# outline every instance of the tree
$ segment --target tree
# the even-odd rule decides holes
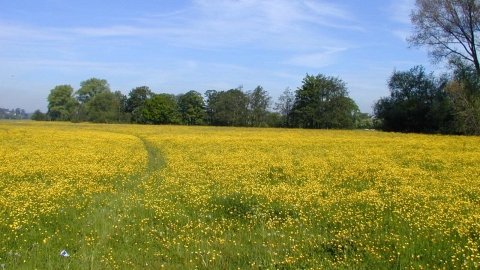
[[[346,85],[340,78],[328,77],[321,74],[315,76],[307,74],[303,81],[303,85],[295,91],[295,100],[292,109],[292,122],[296,127],[311,128],[335,128],[339,129],[346,128],[353,128],[354,124],[354,120],[355,112],[359,110],[354,101],[349,98]]]
[[[278,99],[278,101],[275,105],[274,109],[280,113],[281,117],[282,126],[287,127],[293,126],[292,125],[292,120],[291,122],[293,105],[295,100],[295,95],[291,90],[291,89],[287,87],[282,94]]]
[[[267,125],[268,108],[269,108],[271,102],[271,98],[266,90],[264,90],[262,86],[258,86],[253,90],[247,92],[248,102],[249,125],[252,126],[258,127]]]
[[[179,124],[181,121],[176,102],[174,96],[169,94],[155,94],[152,98],[147,100],[143,108],[142,114],[147,123],[158,124]]]
[[[107,80],[103,79],[91,78],[80,83],[80,88],[75,92],[77,101],[79,102],[78,110],[77,110],[74,118],[72,119],[75,121],[85,121],[89,119],[88,110],[88,102],[96,96],[101,93],[105,92],[110,91],[110,87]]]
[[[136,87],[136,88],[132,89],[128,95],[127,103],[127,107],[126,111],[131,114],[131,121],[134,123],[144,123],[145,121],[142,116],[143,108],[147,100],[153,97],[154,93],[146,86]]]
[[[283,127],[283,120],[282,115],[278,112],[268,112],[267,115],[266,123],[268,127]]]
[[[215,90],[207,90],[204,94],[206,98],[205,103],[205,115],[206,123],[210,125],[217,125],[216,120],[216,115],[218,104],[219,94],[221,93]]]
[[[90,100],[87,104],[88,120],[92,122],[103,123],[107,123],[118,122],[119,117],[120,105],[116,95],[108,90],[98,94]]]
[[[38,121],[47,121],[48,118],[46,114],[41,112],[40,110],[37,110],[32,114],[31,119],[31,120]]]
[[[477,75],[475,69],[470,65],[457,65],[452,80],[447,84],[446,91],[452,99],[453,103],[455,118],[455,131],[467,135],[480,135],[480,76]]]
[[[373,129],[375,126],[374,119],[367,113],[359,113],[357,118],[356,119],[356,128],[361,129]]]
[[[48,107],[47,116],[53,121],[59,120],[62,121],[69,121],[71,118],[77,105],[77,103],[73,97],[74,89],[69,85],[60,85],[52,89],[47,99],[48,103]]]
[[[192,90],[184,94],[178,95],[178,108],[181,115],[182,123],[189,125],[199,125],[203,124],[203,121],[205,117],[205,103],[203,98],[201,94],[196,91]]]
[[[447,78],[443,76],[436,79],[432,73],[427,74],[422,66],[417,66],[407,71],[394,71],[388,82],[390,93],[390,97],[383,97],[374,104],[374,116],[382,121],[381,128],[386,131],[427,133],[450,133],[452,130],[453,117],[451,104],[446,93],[444,88],[447,82]]]
[[[118,120],[116,120],[120,123],[129,123],[130,121],[130,115],[127,111],[127,99],[126,95],[122,94],[121,91],[116,91],[113,93],[115,97],[119,104],[118,113]]]
[[[108,80],[102,79],[92,78],[85,81],[82,81],[80,84],[81,87],[76,91],[77,99],[80,103],[84,104],[95,97],[97,95],[104,92],[109,91],[110,91],[110,87],[107,81]]]
[[[248,101],[248,97],[242,90],[241,86],[237,88],[226,91],[209,90],[204,94],[207,98],[206,110],[207,122],[212,125],[227,126],[247,126]]]
[[[218,97],[215,116],[215,119],[218,125],[227,126],[247,126],[247,114],[248,98],[246,94],[242,91],[242,87],[238,87],[238,88],[220,92]]]
[[[357,105],[354,100],[349,97],[345,96],[338,96],[340,97],[335,97],[326,105],[327,109],[325,111],[328,116],[325,123],[327,128],[348,129],[352,129],[356,128],[356,124],[359,118],[360,111]]]
[[[476,0],[415,0],[416,9],[411,12],[411,20],[414,26],[413,33],[407,40],[414,46],[427,46],[429,49],[429,54],[434,62],[438,62],[444,59],[457,59],[471,63],[475,68],[477,75],[480,75],[480,65],[478,57],[480,25],[480,1]]]

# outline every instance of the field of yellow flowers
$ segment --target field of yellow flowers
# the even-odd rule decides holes
[[[0,268],[6,269],[333,269],[443,269],[480,267],[480,137],[416,135],[360,131],[265,129],[165,126],[108,125],[0,121]]]

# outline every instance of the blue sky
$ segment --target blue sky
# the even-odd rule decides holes
[[[47,107],[47,96],[56,85],[69,84],[77,90],[81,81],[94,77],[108,80],[113,91],[120,90],[124,95],[137,86],[149,86],[154,92],[177,94],[193,90],[203,93],[208,89],[227,90],[242,85],[244,90],[252,90],[259,84],[276,100],[285,88],[298,89],[307,73],[311,75],[322,74],[339,78],[346,82],[350,95],[363,112],[371,112],[374,101],[389,94],[386,83],[393,70],[407,70],[422,63],[429,71],[439,70],[442,66],[431,66],[425,49],[409,49],[405,39],[411,32],[409,16],[414,0],[333,1],[307,0],[233,0],[149,1],[103,0],[99,1],[81,0],[30,0],[12,1],[0,0],[0,108],[23,108],[30,112],[39,109],[45,112]]]

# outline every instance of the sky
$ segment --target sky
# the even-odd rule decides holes
[[[389,93],[387,82],[394,70],[403,71],[422,64],[428,72],[441,70],[441,66],[431,65],[425,49],[410,48],[406,40],[412,29],[409,16],[415,0],[371,0],[367,1],[349,0],[179,0],[175,1],[157,0],[128,1],[124,0],[24,0],[14,1],[0,0],[0,108],[21,108],[29,112],[39,109],[46,113],[48,95],[55,86],[69,84],[77,91],[81,82],[91,78],[107,79],[112,91],[120,91],[126,95],[135,87],[147,86],[155,93],[181,94],[193,90],[203,93],[207,90],[228,90],[242,85],[244,90],[252,90],[259,85],[268,91],[274,103],[287,87],[296,91],[307,74],[337,77],[346,83],[350,96],[363,112],[371,113],[374,102]]]

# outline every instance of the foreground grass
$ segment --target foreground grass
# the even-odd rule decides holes
[[[7,269],[191,269],[316,269],[321,268],[394,269],[415,268],[419,269],[472,268],[479,266],[480,201],[480,138],[470,137],[427,136],[352,131],[291,130],[194,127],[99,125],[56,123],[0,122],[0,262]],[[70,257],[60,257],[61,250],[69,251]]]

